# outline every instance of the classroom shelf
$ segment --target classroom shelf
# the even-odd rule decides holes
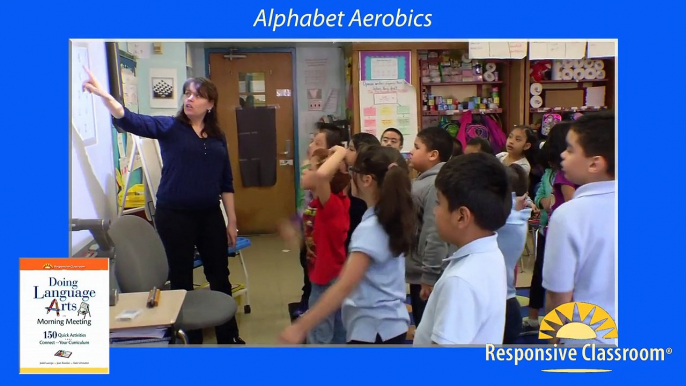
[[[592,112],[603,111],[609,109],[606,107],[581,107],[579,108],[530,108],[530,113],[541,113],[560,112],[564,113],[569,112]]]
[[[581,80],[542,80],[536,83],[545,84],[567,84],[588,83],[595,83],[608,82],[608,79],[585,79]],[[537,82],[533,82],[531,83],[535,83]]]
[[[496,64],[497,77],[487,81],[479,75],[473,73],[471,78],[462,78],[461,74],[470,69],[461,60],[463,54],[469,50],[466,44],[464,48],[440,50],[436,49],[418,50],[419,62],[418,70],[419,86],[421,93],[418,102],[422,108],[421,115],[421,128],[435,126],[438,121],[446,118],[456,120],[463,116],[468,111],[474,114],[489,114],[497,115],[497,121],[506,133],[510,124],[511,106],[512,102],[510,82],[513,74],[517,72],[513,70],[513,60],[495,59],[478,59],[471,62],[473,71],[479,68],[473,65],[479,64],[484,74],[488,64]],[[458,110],[457,105],[469,100],[471,109]],[[432,51],[441,56],[434,58],[426,58]],[[518,69],[523,72],[523,63]],[[438,110],[429,110],[432,105]],[[475,97],[481,99],[476,102]],[[451,107],[455,110],[446,110]],[[485,107],[498,107],[492,109]]]
[[[421,59],[419,60],[420,64],[426,63],[429,64],[438,64],[443,63],[446,61],[441,57],[437,58]],[[507,61],[503,59],[480,59],[474,61],[482,62],[503,63]]]
[[[431,116],[454,115],[460,115],[471,110],[447,110],[443,111],[424,111],[422,112],[424,116]],[[474,109],[470,111],[474,114],[478,114],[482,113],[487,114],[498,114],[504,111],[501,109]]]
[[[451,82],[429,83],[423,83],[424,86],[451,86],[472,85],[499,85],[503,83],[502,81],[495,81],[491,82],[483,81],[474,81],[472,82]]]
[[[599,58],[591,60],[598,60],[604,63],[603,69],[606,74],[602,79],[559,80],[545,79],[536,81],[532,76],[532,69],[539,60],[531,60],[527,58],[525,62],[524,79],[521,90],[524,102],[524,113],[522,117],[525,124],[529,125],[541,122],[541,114],[550,113],[577,113],[606,111],[615,109],[615,84],[616,64],[614,58]],[[535,108],[531,106],[530,101],[532,97],[530,86],[534,83],[539,83],[544,86],[540,95],[545,106],[564,105],[568,106],[577,104],[582,105],[586,104],[588,88],[605,87],[605,97],[604,101],[591,102],[595,104],[601,104],[605,106],[588,106],[567,108],[553,107],[545,107]],[[547,96],[550,96],[553,91],[558,100],[547,100]],[[583,99],[579,99],[579,91],[584,92]],[[568,98],[563,102],[558,98]],[[563,120],[572,118],[563,116]],[[552,67],[548,70],[552,72]],[[547,77],[552,76],[548,73]]]

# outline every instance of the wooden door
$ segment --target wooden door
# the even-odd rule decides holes
[[[292,58],[290,53],[249,53],[242,55],[210,54],[210,79],[216,84],[219,94],[219,102],[217,108],[219,123],[227,138],[234,180],[235,196],[235,204],[239,234],[255,234],[274,233],[279,220],[289,217],[295,213],[294,121],[293,100],[293,75]],[[236,109],[251,107],[245,101],[253,102],[255,107],[275,108],[276,122],[276,182],[273,186],[263,187],[244,187],[240,168]]]

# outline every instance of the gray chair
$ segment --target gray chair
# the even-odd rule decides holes
[[[165,251],[161,240],[155,229],[146,221],[138,216],[127,215],[118,218],[112,222],[108,232],[115,248],[115,275],[122,293],[141,292],[149,292],[153,287],[162,288],[167,280],[168,274],[168,265]],[[182,308],[175,327],[181,330],[180,335],[181,340],[187,343],[187,339],[184,331],[195,330],[220,326],[233,318],[237,310],[237,303],[232,297],[221,292],[208,290],[196,290],[187,292]]]

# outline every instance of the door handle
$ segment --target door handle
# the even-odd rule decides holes
[[[286,140],[285,145],[285,150],[284,152],[280,152],[281,155],[290,156],[291,150],[291,140]]]

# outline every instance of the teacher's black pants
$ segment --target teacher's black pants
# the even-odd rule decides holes
[[[228,256],[228,237],[226,233],[226,226],[221,209],[218,204],[215,208],[204,210],[177,210],[159,207],[156,209],[155,218],[156,227],[165,248],[169,266],[169,278],[172,289],[194,290],[193,275],[195,248],[197,248],[203,263],[204,272],[212,290],[221,292],[232,296],[232,287],[229,279]],[[217,344],[230,344],[239,336],[237,323],[235,317],[228,322],[216,328]],[[186,331],[191,344],[202,344],[202,331]]]

